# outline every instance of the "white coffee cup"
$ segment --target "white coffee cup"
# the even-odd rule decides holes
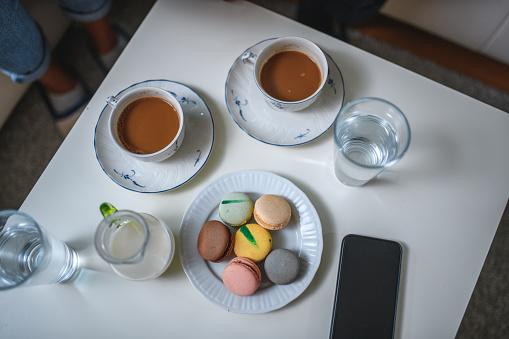
[[[124,91],[120,98],[113,96],[107,97],[107,104],[112,107],[109,119],[109,131],[112,141],[119,150],[125,154],[142,161],[149,162],[157,162],[165,160],[175,154],[182,144],[184,137],[184,116],[182,108],[177,98],[167,91],[156,87],[142,87]],[[146,97],[158,97],[168,102],[174,107],[178,114],[179,118],[179,128],[177,134],[169,144],[162,149],[156,152],[148,154],[137,154],[126,149],[121,142],[117,132],[117,126],[118,120],[121,114],[128,105],[137,100]]]
[[[244,64],[250,65],[253,64],[253,74],[255,82],[258,88],[263,95],[268,104],[275,109],[290,112],[301,110],[309,106],[317,100],[325,85],[328,77],[328,64],[325,55],[321,49],[312,42],[306,39],[299,37],[288,36],[275,39],[267,44],[257,55],[249,51],[243,54],[241,58]],[[308,97],[298,101],[285,101],[275,98],[267,93],[263,88],[260,81],[260,76],[262,68],[269,59],[276,54],[285,51],[296,51],[304,53],[314,61],[318,67],[321,73],[321,81],[317,90]]]

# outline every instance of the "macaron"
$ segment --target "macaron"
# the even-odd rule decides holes
[[[269,230],[278,230],[286,226],[290,220],[291,216],[291,208],[287,201],[283,198],[277,195],[267,194],[256,200],[254,208],[254,218],[259,225]]]
[[[300,263],[299,265],[299,259],[295,253],[287,249],[278,248],[273,250],[266,258],[264,264],[264,269],[268,279],[274,283],[280,285],[290,284],[298,278]]]
[[[224,196],[221,201],[219,205],[219,215],[222,221],[226,224],[230,226],[239,226],[243,225],[251,218],[253,211],[253,203],[251,199],[247,194],[240,192],[231,192]]]
[[[254,262],[246,258],[240,257],[236,257],[230,261],[228,265],[223,269],[222,278],[223,282],[229,291],[240,296],[248,296],[253,294],[259,287],[261,280],[261,271]]]
[[[235,240],[234,251],[236,256],[248,258],[256,263],[265,259],[272,249],[272,238],[269,231],[257,224],[246,224],[239,228],[235,234]]]
[[[205,223],[199,233],[197,243],[198,253],[206,260],[216,263],[224,261],[231,253],[234,246],[234,238],[233,234],[229,228],[221,222],[217,220],[212,220]]]

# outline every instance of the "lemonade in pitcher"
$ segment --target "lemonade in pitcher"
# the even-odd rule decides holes
[[[99,255],[108,262],[113,270],[122,277],[133,280],[145,280],[155,278],[162,274],[169,266],[173,257],[175,248],[173,235],[170,229],[159,219],[148,214],[124,210],[118,211],[108,203],[108,208],[104,208],[103,204],[101,210],[105,218],[97,229],[95,242]]]

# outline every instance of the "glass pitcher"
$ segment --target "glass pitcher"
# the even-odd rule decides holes
[[[172,232],[160,219],[145,213],[138,213],[128,210],[118,210],[109,203],[103,203],[100,208],[104,218],[97,228],[95,236],[95,246],[99,255],[104,259],[117,274],[126,279],[141,281],[158,277],[168,268],[174,256],[175,244]]]

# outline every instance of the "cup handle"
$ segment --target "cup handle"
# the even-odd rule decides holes
[[[256,61],[257,55],[251,52],[246,52],[242,55],[241,59],[244,64],[248,64],[247,63],[254,65],[255,61]]]
[[[114,107],[118,102],[118,98],[114,96],[109,96],[106,101],[106,102],[109,106]]]

